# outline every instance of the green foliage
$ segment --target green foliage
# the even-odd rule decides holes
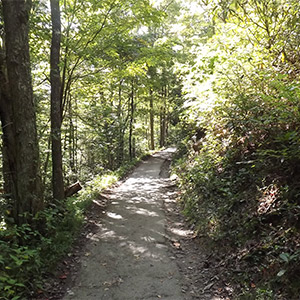
[[[68,199],[64,205],[53,205],[40,213],[35,219],[36,224],[39,224],[38,229],[26,224],[19,227],[15,225],[7,228],[2,228],[0,232],[0,262],[1,266],[0,277],[0,291],[2,299],[23,299],[33,295],[37,290],[42,288],[43,282],[43,274],[50,271],[69,248],[77,231],[82,223],[83,219],[82,211],[74,205],[72,199]]]
[[[276,284],[280,284],[292,298],[300,291],[295,274],[299,269],[298,245],[300,222],[300,169],[299,102],[300,92],[299,69],[299,3],[295,1],[242,1],[208,0],[199,2],[187,1],[161,1],[154,6],[151,1],[99,1],[62,1],[62,58],[61,62],[63,119],[62,134],[65,179],[68,184],[80,179],[85,187],[78,197],[69,199],[63,204],[52,204],[37,217],[36,222],[42,222],[43,232],[27,226],[5,228],[5,221],[1,230],[0,275],[0,290],[5,298],[23,297],[39,285],[46,262],[52,265],[68,248],[83,219],[83,210],[108,186],[113,184],[135,164],[135,159],[150,148],[152,115],[155,147],[161,144],[164,127],[168,134],[167,142],[178,143],[176,172],[180,177],[183,210],[199,232],[230,251],[235,251],[240,263],[248,268],[237,280],[242,286],[242,298],[268,299],[277,296]],[[51,164],[49,136],[49,75],[50,12],[45,0],[33,2],[30,38],[33,76],[44,183],[48,193],[51,185]],[[199,127],[207,129],[199,153],[193,153],[191,139]],[[253,280],[257,284],[255,291],[248,293],[249,285]],[[9,208],[4,197],[0,206],[5,212]]]
[[[0,262],[1,266],[0,279],[0,288],[2,299],[21,299],[21,297],[29,293],[34,286],[39,286],[41,280],[36,275],[41,265],[41,260],[38,250],[25,246],[20,246],[15,242],[7,243],[3,238],[9,239],[13,236],[22,236],[22,238],[29,238],[28,234],[32,233],[27,228],[21,227],[23,228],[14,228],[1,234],[0,247],[1,251]]]
[[[293,1],[204,1],[206,6],[202,18],[211,12],[212,19],[206,19],[214,29],[199,45],[191,48],[190,60],[178,66],[178,70],[182,77],[185,102],[181,120],[187,125],[182,127],[183,136],[179,149],[186,157],[179,159],[174,171],[179,175],[182,192],[182,204],[185,214],[195,225],[200,234],[207,237],[217,247],[223,246],[223,250],[233,254],[226,262],[229,267],[235,268],[237,263],[244,270],[237,278],[232,275],[236,283],[243,287],[241,291],[236,291],[239,299],[273,299],[280,296],[294,299],[300,292],[298,273],[300,263],[298,254],[299,228],[299,183],[300,175],[299,164],[300,150],[299,127],[299,79],[295,74],[295,68],[300,63],[294,52],[294,40],[288,38],[289,34],[299,37],[299,28],[294,22],[300,4]],[[192,153],[191,138],[198,128],[206,128],[206,135],[201,141],[201,149],[199,153]],[[253,286],[249,292],[249,287],[254,282]],[[287,6],[292,10],[290,15]]]

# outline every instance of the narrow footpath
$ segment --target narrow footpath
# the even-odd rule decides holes
[[[80,300],[102,300],[167,299],[177,300],[186,299],[182,289],[182,278],[170,247],[169,239],[166,235],[166,218],[164,210],[164,202],[168,196],[168,189],[169,179],[160,176],[161,169],[165,161],[171,157],[173,149],[168,149],[153,156],[138,167],[124,183],[114,189],[109,197],[111,202],[107,208],[98,226],[98,230],[90,236],[91,242],[87,245],[84,256],[81,261],[81,266],[72,288],[68,289],[65,300],[75,299]]]

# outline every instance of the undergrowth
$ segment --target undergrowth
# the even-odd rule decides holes
[[[300,292],[300,204],[299,199],[300,187],[299,183],[300,173],[298,169],[300,153],[299,146],[300,137],[298,132],[291,130],[277,130],[268,134],[268,138],[255,145],[224,135],[216,135],[215,131],[211,130],[202,141],[202,148],[199,154],[193,152],[186,146],[188,142],[184,141],[179,148],[180,153],[172,170],[180,177],[180,187],[182,192],[181,201],[183,211],[190,222],[194,224],[199,235],[204,236],[215,252],[226,253],[223,261],[230,273],[229,277],[236,288],[235,293],[236,299],[298,299]],[[230,140],[225,147],[224,140]]]
[[[75,198],[70,198],[61,204],[51,205],[35,217],[35,227],[25,224],[21,226],[11,225],[5,227],[3,223],[0,232],[0,262],[1,266],[0,277],[0,300],[13,299],[25,299],[33,296],[35,292],[41,290],[43,285],[43,275],[47,272],[51,271],[57,261],[69,248],[77,231],[82,223],[83,219],[82,211],[73,204]]]
[[[76,236],[84,221],[84,214],[93,200],[97,198],[103,189],[107,188],[115,183],[131,171],[140,159],[130,161],[115,172],[108,172],[103,175],[96,176],[90,181],[86,183],[83,189],[78,196],[65,199],[63,202],[49,203],[47,207],[34,218],[35,222],[34,226],[27,224],[21,226],[11,225],[7,225],[4,220],[0,224],[0,300],[8,300],[29,299],[42,292],[43,286],[43,279],[46,274],[54,271],[57,263],[67,252],[70,248]]]

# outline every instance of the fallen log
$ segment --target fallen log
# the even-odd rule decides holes
[[[82,187],[79,182],[77,182],[67,187],[64,192],[65,194],[65,198],[69,197],[75,194],[82,189]]]

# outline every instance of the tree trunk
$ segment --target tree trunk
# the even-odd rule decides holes
[[[119,84],[118,99],[118,111],[117,109],[119,123],[118,126],[119,126],[118,147],[117,161],[117,165],[119,168],[122,164],[124,159],[124,128],[122,114],[122,84],[123,80],[120,80]]]
[[[150,149],[153,150],[155,149],[154,136],[154,117],[153,100],[153,91],[151,87],[150,90]]]
[[[162,99],[162,106],[160,112],[160,146],[163,147],[166,145],[166,141],[168,132],[168,109],[167,105],[168,91],[168,87],[167,85],[162,88],[162,95],[161,93]]]
[[[1,82],[0,113],[3,131],[4,157],[5,175],[5,190],[10,193],[10,197],[12,201],[12,214],[16,224],[30,223],[34,215],[43,208],[42,186],[41,182],[39,153],[36,124],[35,106],[33,95],[31,78],[28,33],[29,29],[28,23],[30,8],[30,1],[21,0],[17,1],[6,0],[2,0],[3,14],[5,35],[6,57],[7,81],[5,81],[5,87]],[[6,79],[1,78],[1,81]]]
[[[165,87],[162,88],[162,92],[163,106],[161,107],[160,116],[160,147],[164,147],[165,146],[166,134],[166,127],[167,129],[166,122],[166,106],[167,88]]]
[[[50,58],[50,70],[51,92],[51,128],[52,150],[52,190],[54,199],[61,200],[64,198],[64,188],[62,164],[62,152],[61,135],[62,113],[61,86],[60,69],[59,70],[60,55],[61,27],[59,0],[50,0],[51,9],[52,31],[51,51]]]
[[[10,148],[12,150],[15,143],[12,122],[12,106],[9,100],[8,82],[6,68],[5,63],[5,51],[1,48],[0,57],[0,114],[2,129],[2,140],[3,144],[2,148],[3,166],[3,174],[4,184],[3,188],[5,196],[11,195],[11,190],[14,172],[12,172],[12,168],[14,168],[15,163],[12,163],[16,154],[14,150],[14,152],[10,152]]]
[[[134,112],[134,80],[132,80],[132,88],[130,96],[129,108],[130,114],[129,134],[129,155],[130,159],[134,158],[135,153],[134,155],[133,137],[133,130]]]
[[[76,174],[76,167],[75,158],[76,154],[74,153],[76,152],[75,145],[76,147],[75,127],[73,121],[73,111],[71,98],[68,102],[68,116],[69,120],[68,137],[68,142],[69,162],[69,166],[72,172],[72,175]],[[71,97],[71,95],[68,96]]]

